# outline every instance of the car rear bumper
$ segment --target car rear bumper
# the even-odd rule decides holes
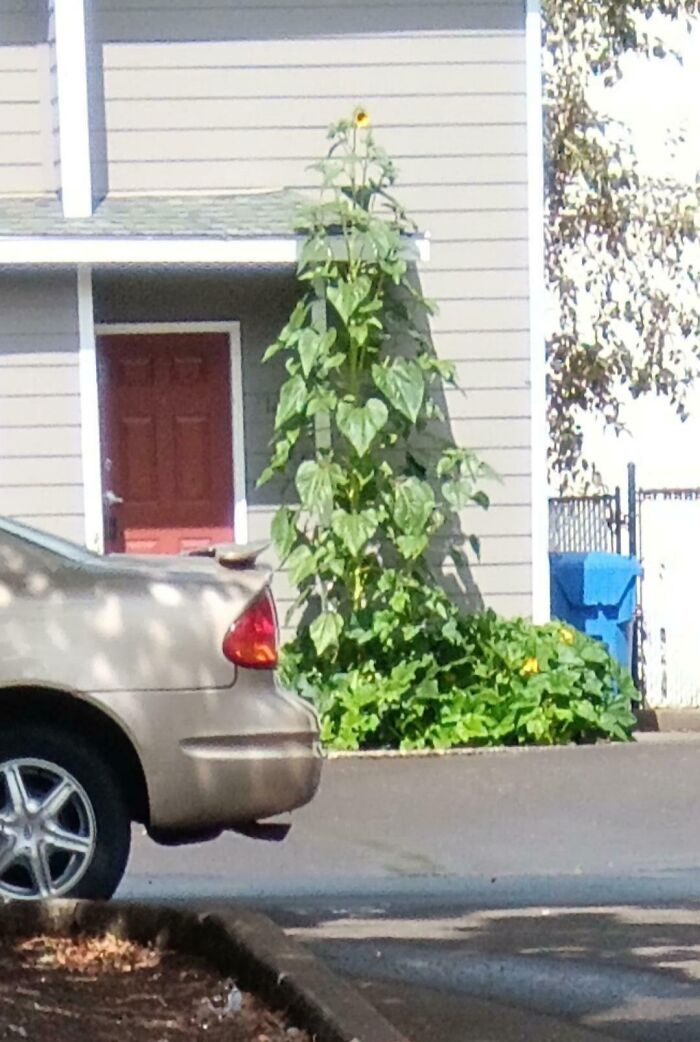
[[[238,671],[245,673],[232,688],[194,691],[158,691],[92,696],[92,700],[100,705],[127,731],[141,760],[148,792],[150,829],[172,834],[226,828],[286,813],[307,803],[319,787],[322,759],[317,718],[308,703],[277,686],[269,672]]]
[[[293,735],[267,734],[250,738],[185,739],[181,744],[185,759],[183,769],[192,779],[199,800],[198,825],[224,827],[266,818],[294,810],[312,800],[320,782],[322,756],[317,732]],[[174,808],[168,808],[168,817],[172,818]],[[161,810],[160,828],[164,827]]]

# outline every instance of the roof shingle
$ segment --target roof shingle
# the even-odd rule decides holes
[[[228,195],[128,196],[119,197],[109,196],[99,204],[91,218],[64,219],[60,201],[55,197],[19,198],[0,199],[0,237],[103,238],[170,238],[224,239],[272,236],[294,236],[298,207],[305,200],[297,193],[289,190]]]

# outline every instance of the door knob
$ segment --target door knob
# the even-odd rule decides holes
[[[124,502],[123,497],[118,496],[113,490],[109,489],[104,492],[103,498],[104,502],[107,507],[113,507],[121,504]]]

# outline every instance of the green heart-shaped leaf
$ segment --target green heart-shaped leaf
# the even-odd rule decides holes
[[[279,430],[291,419],[301,413],[307,400],[308,394],[305,382],[301,375],[297,374],[286,381],[281,390],[275,420],[275,430]]]
[[[332,476],[329,467],[313,461],[304,461],[298,468],[296,478],[296,485],[302,505],[323,524],[327,524],[330,520],[332,514],[334,493]]]
[[[375,533],[377,526],[377,518],[374,511],[367,511],[355,514],[351,514],[345,511],[336,511],[333,518],[332,527],[333,531],[342,541],[352,555],[357,556],[362,550],[368,541]]]
[[[388,400],[390,404],[412,422],[415,423],[422,407],[425,391],[424,373],[417,362],[402,358],[393,360],[388,367],[375,364],[372,368],[372,377],[376,386]]]
[[[378,433],[386,424],[388,417],[388,411],[384,403],[380,399],[372,398],[363,406],[358,407],[345,402],[339,404],[336,414],[336,421],[339,431],[350,441],[358,456],[363,456],[367,451]]]
[[[271,525],[271,536],[275,547],[281,558],[285,559],[291,550],[298,533],[294,520],[294,515],[289,507],[282,506],[277,511]]]
[[[297,586],[305,580],[313,575],[316,569],[316,561],[315,556],[308,545],[302,544],[295,549],[290,555],[287,562],[288,571],[292,582]]]
[[[353,282],[341,282],[335,286],[328,286],[327,291],[327,298],[337,312],[343,323],[347,325],[350,318],[367,296],[371,288],[371,281],[366,277],[361,277]]]
[[[316,649],[317,654],[321,655],[330,648],[337,646],[339,638],[344,626],[343,618],[337,612],[323,612],[314,620],[309,629],[309,633]]]
[[[428,543],[428,537],[424,534],[419,535],[402,535],[397,538],[396,544],[402,556],[409,560],[413,560],[420,556],[427,549]]]
[[[307,328],[300,335],[297,348],[304,376],[308,377],[317,359],[322,348],[322,335],[318,333],[315,329]]]
[[[405,535],[418,536],[423,535],[435,508],[435,500],[433,490],[429,484],[414,477],[409,477],[399,482],[396,487],[394,501],[394,521]]]
[[[462,477],[442,483],[442,492],[445,499],[449,505],[456,509],[461,509],[470,504],[475,487],[472,478]]]

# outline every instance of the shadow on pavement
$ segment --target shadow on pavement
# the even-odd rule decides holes
[[[414,909],[388,904],[383,908],[366,903],[332,914],[276,909],[276,918],[340,970],[376,990],[379,982],[394,982],[389,995],[400,994],[405,1004],[422,989],[462,999],[465,1017],[480,1002],[481,1034],[463,1037],[490,1039],[489,1031],[500,1031],[499,1040],[518,1039],[517,1025],[533,1015],[555,1018],[559,1034],[552,1037],[577,1039],[576,1034],[561,1034],[563,1023],[587,1033],[593,1030],[618,1039],[688,1042],[700,1039],[700,904],[569,908],[529,908],[458,912],[454,908],[417,915]],[[523,1038],[546,1038],[543,1026]]]

